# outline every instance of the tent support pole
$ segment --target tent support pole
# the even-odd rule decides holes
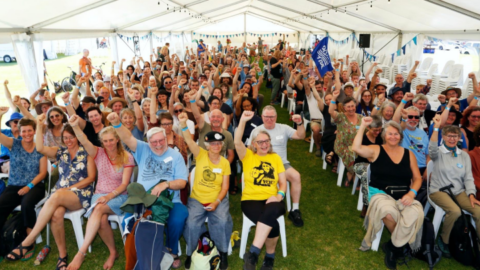
[[[399,37],[398,40],[397,50],[400,50],[402,46],[403,38],[403,34],[400,32],[397,36]]]
[[[246,26],[246,11],[244,14],[244,39],[245,45],[247,41]]]

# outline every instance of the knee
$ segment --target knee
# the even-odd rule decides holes
[[[102,229],[109,228],[110,226],[110,224],[108,220],[108,216],[107,214],[103,214],[101,217],[100,222],[100,228]]]
[[[395,222],[395,220],[392,216],[391,214],[387,214],[384,219],[391,222]]]
[[[461,211],[463,210],[459,209],[454,209],[456,210],[452,210],[448,212],[448,217],[454,219],[454,220],[458,219],[461,215]]]
[[[314,134],[319,134],[320,130],[321,129],[317,126],[319,125],[314,125],[311,127]]]
[[[289,175],[287,179],[288,180],[292,183],[299,183],[297,184],[301,183],[301,177],[299,173],[295,171],[295,172]]]
[[[63,222],[64,218],[65,211],[60,211],[58,208],[54,213],[51,220],[52,223],[58,223]]]

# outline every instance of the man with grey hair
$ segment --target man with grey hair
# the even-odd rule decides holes
[[[420,111],[417,107],[413,106],[403,110],[403,105],[409,102],[403,98],[401,102],[402,105],[398,106],[394,116],[393,121],[400,123],[403,129],[403,133],[404,137],[401,143],[402,147],[406,148],[414,153],[417,160],[417,163],[424,180],[426,179],[426,170],[427,164],[429,160],[429,154],[428,150],[429,140],[428,135],[422,129],[418,128],[418,126],[420,119]],[[413,98],[413,93],[406,93],[405,98],[409,99]],[[400,114],[402,119],[400,120]]]
[[[171,249],[171,252],[176,259],[178,252],[178,241],[183,232],[186,220],[188,216],[188,210],[182,203],[180,199],[180,190],[184,188],[187,184],[188,178],[188,172],[183,157],[179,152],[168,147],[165,131],[163,128],[155,127],[151,129],[147,132],[147,137],[148,143],[136,139],[128,129],[121,124],[120,119],[117,113],[113,112],[106,117],[115,129],[122,142],[126,144],[131,151],[138,165],[138,177],[136,182],[143,185],[146,191],[151,190],[151,194],[158,197],[166,189],[174,195],[172,200],[174,207],[170,210],[167,222],[168,226],[165,227],[166,241],[166,246]],[[161,180],[167,180],[164,182],[158,182]]]
[[[268,132],[271,138],[271,143],[274,152],[278,154],[282,159],[285,169],[287,181],[291,183],[292,208],[288,216],[296,227],[303,227],[303,222],[299,208],[299,202],[301,194],[301,177],[299,172],[292,167],[287,159],[287,147],[288,139],[303,140],[305,137],[305,128],[303,124],[301,116],[297,114],[292,116],[292,120],[297,124],[297,130],[294,129],[287,125],[276,123],[277,115],[275,108],[271,104],[264,107],[262,114],[262,119],[264,124],[255,128],[251,133],[249,141],[251,142],[252,140],[260,130],[264,130]]]

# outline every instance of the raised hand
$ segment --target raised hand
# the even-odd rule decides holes
[[[183,125],[185,125],[186,127],[187,123],[188,117],[187,113],[183,112],[182,113],[178,115],[179,122]]]
[[[336,100],[340,94],[340,91],[339,90],[335,90],[332,94],[334,99]]]
[[[401,115],[402,113],[402,118],[405,119],[409,118],[408,117],[408,113],[407,110],[403,109],[402,108]]]
[[[247,122],[252,119],[255,113],[253,111],[249,111],[245,110],[242,115],[240,121],[243,122]]]
[[[37,125],[40,126],[45,126],[46,115],[43,113],[37,116]]]
[[[415,63],[416,66],[418,66],[420,62],[421,61],[416,60]]]
[[[1,116],[8,112],[9,108],[10,107],[6,107],[2,106],[1,108],[0,106],[0,116]]]
[[[21,100],[19,96],[17,95],[15,95],[12,102],[18,107],[22,106],[21,105]]]
[[[9,84],[9,81],[7,80],[5,80],[4,83],[5,86]]]
[[[301,124],[302,122],[302,117],[298,114],[296,114],[292,116],[292,121],[296,123],[297,124]]]
[[[119,124],[120,123],[120,119],[117,113],[113,112],[111,113],[107,116],[107,120],[113,125],[115,126]]]
[[[414,94],[410,92],[407,92],[403,98],[404,100],[408,102],[412,100],[414,98]]]
[[[366,127],[370,125],[373,121],[374,120],[370,117],[364,117],[363,116],[361,125],[364,127]]]
[[[78,124],[80,117],[77,115],[72,115],[68,121],[71,126],[74,127],[78,126]]]
[[[376,70],[375,73],[378,74],[382,73],[384,71],[380,68]]]
[[[132,89],[128,89],[127,92],[127,94],[131,101],[135,101],[136,100],[134,91]]]
[[[434,118],[433,117],[434,126],[435,128],[439,128],[441,123],[441,116],[440,114],[436,114]]]
[[[468,78],[473,79],[475,78],[475,73],[474,72],[470,72],[468,75]]]
[[[439,102],[443,104],[444,103],[446,102],[446,96],[442,94],[439,94],[437,98]]]
[[[154,96],[156,99],[156,96],[158,92],[158,88],[156,87],[151,87],[149,90],[150,95]]]
[[[450,98],[448,103],[448,107],[450,107],[454,105],[458,100],[458,98]]]

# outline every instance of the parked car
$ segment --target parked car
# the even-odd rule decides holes
[[[471,42],[466,42],[464,47],[460,49],[460,53],[468,55],[479,55],[480,53],[480,41],[469,41]]]
[[[8,44],[0,44],[0,59],[2,59],[5,63],[9,63],[13,61],[16,61],[15,53],[13,47],[14,46],[10,43],[6,43]]]

